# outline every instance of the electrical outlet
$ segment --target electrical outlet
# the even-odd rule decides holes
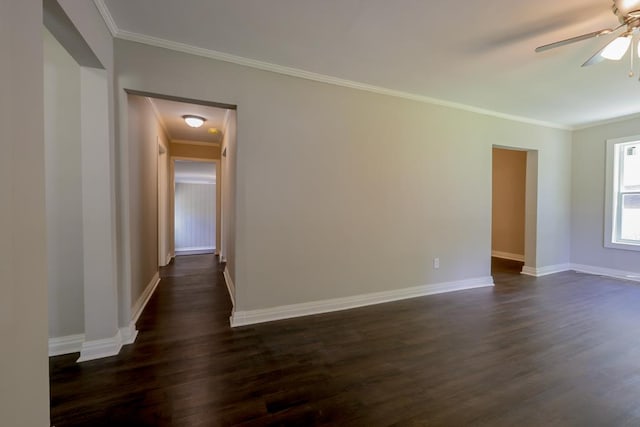
[[[433,257],[433,268],[435,269],[439,269],[440,265],[440,262],[439,257],[435,257],[434,259]]]

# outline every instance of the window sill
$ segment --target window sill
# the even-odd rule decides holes
[[[639,251],[640,253],[640,243],[636,244],[632,243],[610,242],[605,242],[604,245],[607,248],[618,249],[622,250],[635,251]]]

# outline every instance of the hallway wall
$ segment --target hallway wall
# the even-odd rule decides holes
[[[158,271],[158,160],[158,144],[162,144],[167,149],[169,144],[168,139],[156,117],[149,101],[143,97],[127,94],[128,104],[127,128],[129,144],[128,156],[130,171],[128,186],[129,190],[130,215],[131,279],[131,300],[134,307],[147,287],[153,280]]]

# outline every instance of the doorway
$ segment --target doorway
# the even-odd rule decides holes
[[[216,199],[217,189],[216,176],[217,168],[215,162],[208,161],[174,160],[174,217],[175,231],[174,235],[176,256],[211,253],[216,253]]]
[[[537,206],[536,198],[537,178],[537,151],[530,151],[510,147],[492,146],[492,227],[491,240],[492,274],[498,271],[508,271],[520,274],[526,264],[533,265],[535,261],[535,221]]]

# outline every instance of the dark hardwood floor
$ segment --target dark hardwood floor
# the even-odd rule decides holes
[[[234,329],[227,326],[231,307],[220,269],[212,255],[179,257],[174,264],[162,270],[162,281],[138,323],[139,338],[115,357],[76,365],[77,354],[50,358],[52,423],[56,426],[188,426],[337,425],[360,426],[476,425],[535,426],[640,425],[640,285],[633,283],[569,272],[538,278],[518,275],[521,264],[493,259],[496,286],[431,296],[351,310]]]

